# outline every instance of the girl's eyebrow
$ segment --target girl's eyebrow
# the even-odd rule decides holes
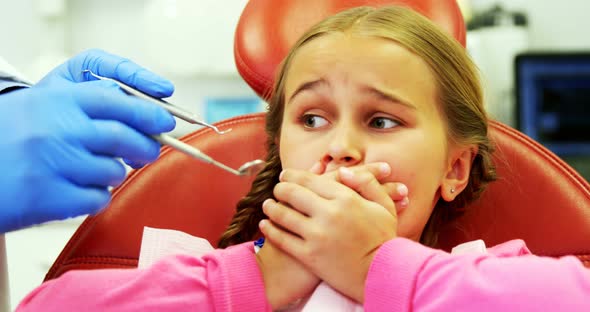
[[[320,79],[307,82],[304,83],[299,86],[294,92],[291,96],[288,101],[288,103],[292,101],[295,96],[303,91],[308,90],[310,90],[319,87],[320,85],[329,84],[327,81],[322,78],[320,78]]]
[[[379,89],[372,86],[366,85],[361,87],[361,91],[371,94],[379,98],[387,101],[393,103],[400,104],[414,110],[417,110],[417,107],[409,101],[398,95],[394,93]],[[315,80],[306,82],[300,85],[294,92],[289,99],[287,103],[291,102],[294,98],[297,95],[303,91],[308,90],[315,89],[323,85],[329,85],[328,81],[322,78]]]
[[[405,106],[411,109],[417,110],[417,107],[409,101],[398,95],[394,93],[378,89],[374,87],[370,86],[363,86],[362,91],[370,93],[380,98],[390,102],[400,104]]]

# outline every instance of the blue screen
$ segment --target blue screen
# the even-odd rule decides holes
[[[518,56],[516,60],[517,112],[517,127],[521,131],[559,155],[564,156],[590,155],[590,54],[524,54]]]
[[[211,97],[205,99],[205,118],[207,123],[213,123],[236,116],[241,115],[264,111],[264,107],[262,101],[257,97],[241,97],[235,98],[227,97],[229,98],[221,97]]]

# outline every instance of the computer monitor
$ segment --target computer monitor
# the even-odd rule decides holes
[[[528,53],[517,55],[515,62],[516,105],[516,127],[521,131],[543,145],[568,162],[588,179],[590,178],[590,53],[554,53]]]
[[[565,54],[561,53],[529,53],[518,55],[515,62],[516,72],[516,104],[517,128],[559,155],[590,155],[590,53]]]

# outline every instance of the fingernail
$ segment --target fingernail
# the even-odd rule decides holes
[[[272,200],[270,199],[268,199],[263,202],[263,207],[262,205],[263,211],[266,215],[267,214],[273,209]]]
[[[346,167],[341,167],[340,166],[339,171],[341,178],[350,179],[351,179],[355,176],[354,175],[353,171]]]
[[[400,202],[400,206],[404,208],[408,206],[409,204],[409,199],[408,197],[404,197]]]
[[[399,184],[397,188],[398,193],[400,196],[404,196],[407,197],[409,191],[408,190],[407,186],[403,184]]]
[[[279,176],[279,180],[282,181],[283,181],[283,178],[285,170],[282,170]]]
[[[263,221],[262,219],[259,223],[259,226],[261,229],[266,227],[268,223],[268,222],[265,218]]]
[[[321,166],[320,162],[315,162],[313,166],[311,167],[310,171],[314,173],[318,173],[320,170]]]
[[[389,164],[387,163],[381,163],[379,166],[380,173],[384,176],[388,176],[390,174],[391,170],[391,168]]]

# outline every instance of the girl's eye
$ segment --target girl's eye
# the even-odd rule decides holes
[[[399,122],[393,120],[389,118],[381,117],[376,117],[371,120],[369,126],[374,128],[381,129],[389,129],[399,125]]]
[[[328,121],[324,118],[321,117],[317,115],[316,115],[307,114],[301,117],[304,126],[307,128],[316,128],[324,126],[328,124]]]

